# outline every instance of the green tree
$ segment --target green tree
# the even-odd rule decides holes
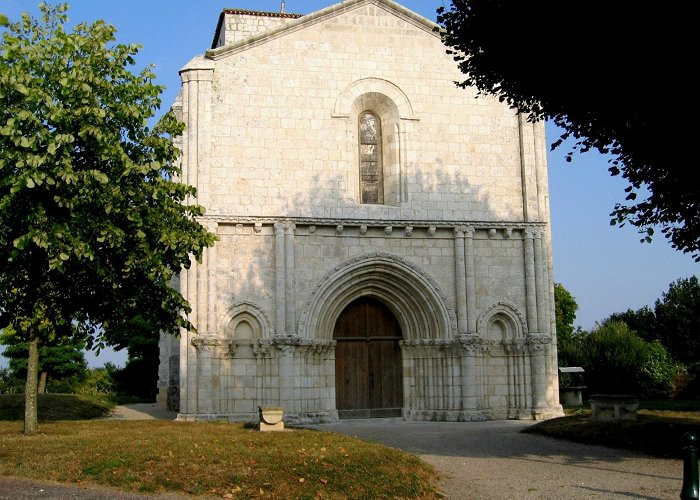
[[[578,306],[573,296],[559,283],[555,283],[554,289],[556,331],[558,358],[559,366],[570,366],[575,365],[575,358],[573,355],[576,351],[575,344],[576,344],[574,323]]]
[[[84,355],[85,342],[69,333],[65,335],[57,336],[53,342],[45,342],[39,348],[39,361],[38,370],[40,374],[38,388],[39,393],[46,392],[47,383],[56,387],[61,387],[63,392],[70,390],[72,385],[82,382],[87,373],[87,365]],[[5,344],[4,356],[9,359],[9,368],[13,376],[19,379],[26,379],[27,374],[28,356],[29,347],[27,342],[20,341],[16,336],[0,334],[0,343]]]
[[[688,365],[700,363],[700,283],[697,276],[688,278],[680,279],[670,284],[667,292],[662,294],[662,297],[655,302],[654,310],[656,321],[658,338],[673,356],[677,360]]]
[[[632,331],[636,332],[639,336],[648,341],[657,340],[661,340],[658,333],[658,327],[654,311],[649,306],[645,306],[635,311],[629,308],[626,312],[612,314],[601,323],[606,324],[609,322],[624,322]]]
[[[117,384],[117,390],[125,395],[149,401],[154,401],[157,393],[158,370],[159,366],[159,343],[160,333],[152,324],[139,315],[105,333],[105,337],[109,344],[113,346],[118,350],[127,348],[128,358],[125,368],[114,371],[113,376]]]
[[[559,283],[554,283],[554,289],[556,332],[558,341],[568,341],[573,335],[575,330],[573,324],[576,318],[576,313],[578,309],[578,305],[573,296],[565,289],[563,285]]]
[[[581,363],[585,370],[586,384],[591,392],[636,394],[646,397],[668,397],[672,390],[677,367],[663,346],[657,342],[647,342],[630,329],[624,322],[611,321],[597,327],[589,334],[582,337],[579,347]]]
[[[651,238],[654,226],[659,226],[674,248],[690,253],[700,262],[700,185],[695,180],[695,170],[687,148],[668,145],[694,144],[693,127],[687,127],[687,106],[670,106],[659,94],[659,88],[674,90],[685,88],[690,79],[690,66],[681,62],[692,60],[694,17],[690,12],[691,4],[675,4],[669,7],[647,2],[613,2],[598,0],[583,2],[526,2],[519,0],[452,0],[450,7],[437,9],[442,38],[465,77],[460,86],[473,86],[481,93],[493,95],[533,120],[549,119],[566,131],[555,146],[571,136],[576,142],[566,159],[575,151],[597,150],[611,155],[610,172],[628,180],[626,200],[614,206],[611,223],[623,225],[626,221],[638,228],[645,241]],[[692,98],[686,97],[692,110],[696,107]],[[665,33],[662,39],[649,33]],[[519,43],[513,43],[513,36],[519,36]]]
[[[115,44],[115,28],[102,21],[78,25],[70,32],[65,29],[67,5],[51,7],[41,3],[42,17],[38,20],[26,14],[16,23],[1,15],[2,41],[0,48],[0,263],[0,329],[29,344],[24,433],[37,433],[36,401],[39,345],[64,334],[67,325],[79,324],[89,347],[102,345],[101,333],[140,314],[159,330],[174,334],[181,328],[192,328],[182,313],[190,310],[187,301],[170,286],[171,279],[214,242],[214,237],[195,220],[204,210],[193,203],[195,189],[172,180],[179,175],[178,151],[169,138],[182,133],[183,127],[170,112],[164,115],[154,128],[147,125],[160,106],[161,87],[154,84],[150,68],[134,75],[130,70],[139,46]]]

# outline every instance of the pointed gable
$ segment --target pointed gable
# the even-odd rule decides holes
[[[215,47],[207,51],[206,56],[215,60],[277,38],[298,30],[307,28],[323,22],[339,25],[339,18],[345,15],[367,7],[372,10],[367,12],[373,15],[365,16],[372,23],[380,22],[387,31],[394,28],[398,31],[405,29],[406,23],[438,37],[434,32],[437,24],[391,0],[347,0],[307,15],[233,10],[225,10],[220,17],[215,36]],[[227,25],[227,11],[231,23]],[[388,14],[387,16],[377,16],[381,13]],[[382,21],[376,21],[381,17]]]

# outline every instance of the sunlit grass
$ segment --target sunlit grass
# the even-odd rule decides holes
[[[362,498],[440,498],[435,489],[436,474],[433,469],[416,457],[394,449],[344,436],[318,431],[297,429],[286,432],[263,433],[228,423],[157,421],[121,421],[100,420],[45,423],[40,426],[40,436],[23,437],[20,422],[0,422],[0,474],[75,483],[93,483],[131,491],[154,492],[172,491],[191,494],[243,498]]]

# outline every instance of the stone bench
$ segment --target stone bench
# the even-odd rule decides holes
[[[589,399],[591,407],[592,417],[595,420],[611,420],[615,419],[626,420],[637,420],[637,411],[639,404],[639,400],[636,396],[630,395],[605,395],[597,394],[591,395]]]

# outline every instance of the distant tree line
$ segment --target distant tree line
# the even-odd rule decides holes
[[[697,277],[681,278],[670,284],[668,289],[655,303],[653,308],[648,306],[613,314],[601,321],[589,332],[573,326],[578,306],[573,296],[560,284],[555,284],[555,305],[558,355],[560,366],[582,366],[585,371],[585,383],[589,393],[614,393],[637,394],[646,398],[700,398],[700,284]]]

